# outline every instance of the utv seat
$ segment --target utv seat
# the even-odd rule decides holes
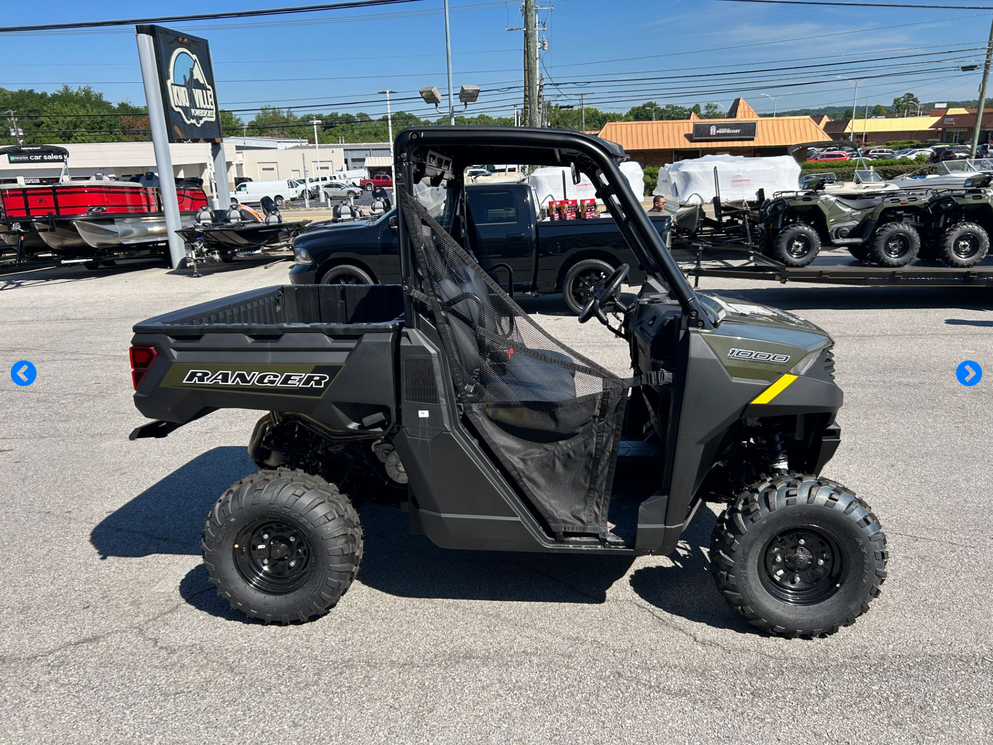
[[[836,197],[836,201],[840,204],[856,210],[861,210],[874,207],[880,204],[881,200],[877,198],[865,198],[861,199],[848,197]]]
[[[521,400],[562,401],[574,398],[576,394],[574,370],[569,369],[524,353],[511,354],[505,366],[506,374],[500,377],[500,382],[504,385]],[[533,353],[553,359],[557,359],[566,364],[572,364],[572,360],[562,353],[544,349],[534,349]]]

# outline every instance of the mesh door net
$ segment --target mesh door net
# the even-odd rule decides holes
[[[456,392],[471,425],[555,533],[607,533],[606,519],[627,390],[621,379],[552,338],[534,322],[412,196],[400,190],[400,201],[426,293],[413,293],[430,308],[441,335],[454,380]]]

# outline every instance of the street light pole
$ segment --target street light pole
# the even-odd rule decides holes
[[[853,80],[840,76],[836,76],[837,79],[844,80],[853,86],[854,90],[852,114],[851,123],[850,121],[852,140],[854,143],[855,133],[855,123],[857,107],[857,96],[858,88],[864,80]]]
[[[394,140],[392,132],[392,120],[390,98],[390,93],[397,93],[393,90],[388,89],[378,92],[386,95],[388,126],[388,136],[390,147],[390,160],[391,178],[395,183],[394,149]]]
[[[323,122],[315,116],[310,121],[314,129],[314,138],[316,153],[316,164],[317,168],[316,179],[319,190],[319,202],[326,204],[326,196],[323,188],[323,184],[320,180],[320,173],[321,169],[319,147],[318,134],[317,125]]]
[[[447,74],[448,80],[448,95],[449,121],[450,125],[455,125],[455,120],[453,98],[452,67],[451,58],[450,30],[449,19],[449,5],[448,0],[444,0],[445,33],[446,41]]]
[[[777,113],[778,98],[782,97],[783,93],[779,96],[774,97],[770,95],[765,93],[761,93],[760,95],[768,98],[773,102],[774,107],[772,116],[775,118]]]

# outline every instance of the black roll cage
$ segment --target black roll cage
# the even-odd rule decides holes
[[[692,287],[672,257],[639,201],[626,185],[627,181],[617,165],[628,158],[619,145],[588,135],[569,130],[526,128],[458,126],[409,127],[398,134],[395,146],[396,189],[404,189],[414,196],[414,185],[424,177],[428,152],[438,153],[451,159],[449,187],[459,193],[464,191],[464,169],[481,162],[506,163],[522,163],[551,166],[576,165],[592,182],[625,239],[638,258],[647,274],[663,282],[687,314],[702,328],[712,328],[713,324]],[[404,222],[404,229],[399,231],[402,282],[405,289],[405,309],[408,320],[413,319],[409,290],[420,282],[413,272],[413,252],[406,233],[409,228]],[[402,210],[398,210],[399,220],[405,220]]]

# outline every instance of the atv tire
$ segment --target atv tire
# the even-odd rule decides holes
[[[734,610],[754,626],[777,635],[814,637],[832,634],[842,626],[851,625],[877,595],[886,576],[886,540],[876,517],[865,503],[841,485],[818,476],[793,474],[764,479],[740,494],[719,519],[712,535],[710,561],[718,589]]]
[[[279,469],[249,476],[236,483],[222,495],[207,518],[202,541],[203,559],[211,582],[233,608],[267,623],[288,624],[294,621],[304,622],[325,614],[349,588],[358,571],[363,549],[362,533],[358,516],[350,502],[331,484],[302,472]]]
[[[905,266],[915,259],[921,247],[921,240],[920,235],[914,227],[900,222],[891,222],[880,227],[873,238],[870,251],[871,260],[880,266],[894,268]]]
[[[938,255],[944,265],[957,268],[966,268],[974,266],[982,261],[986,256],[990,247],[990,239],[986,230],[976,223],[968,222],[962,222],[952,226],[939,238]]]
[[[772,254],[775,259],[790,267],[801,267],[809,265],[817,256],[821,248],[821,239],[816,229],[809,225],[802,223],[796,223],[783,228],[776,237],[773,243]]]

